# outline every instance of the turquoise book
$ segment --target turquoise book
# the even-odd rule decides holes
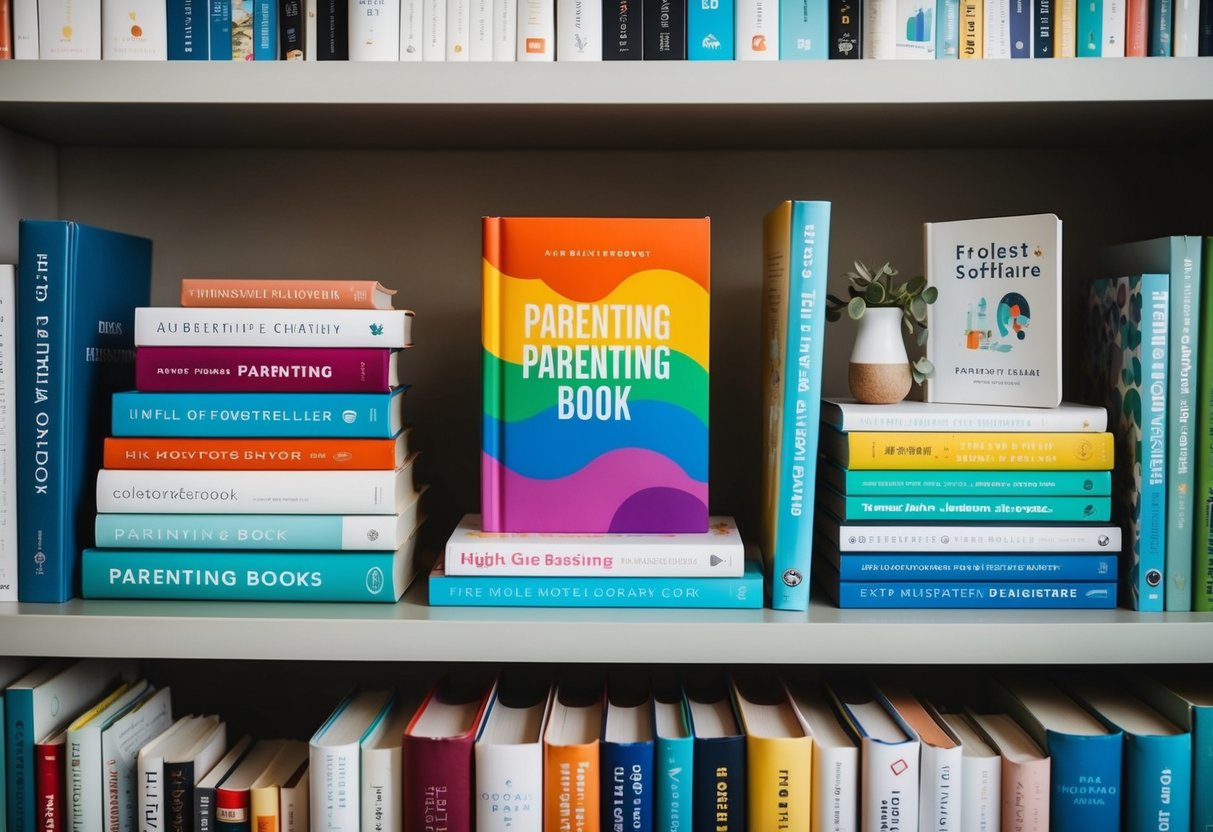
[[[694,61],[727,60],[734,60],[735,17],[735,0],[687,0],[687,58]]]
[[[1111,497],[1061,496],[987,496],[983,495],[937,496],[903,495],[845,495],[823,484],[818,487],[817,497],[821,505],[843,521],[892,519],[900,521],[923,520],[960,521],[987,520],[998,522],[1020,520],[1048,522],[1108,521],[1111,514]]]
[[[865,470],[848,469],[820,456],[818,463],[818,482],[848,496],[878,496],[911,494],[921,496],[960,495],[1053,497],[1060,496],[1106,497],[1111,495],[1111,471],[997,471]]]
[[[1077,8],[1075,30],[1076,43],[1075,56],[1080,57],[1101,57],[1102,55],[1104,3],[1111,0],[1083,0],[1077,3]]]
[[[1213,360],[1202,362],[1197,379],[1196,482],[1196,524],[1194,532],[1194,568],[1193,609],[1206,612],[1213,611]],[[1203,284],[1211,289],[1205,293],[1201,304],[1199,342],[1201,350],[1208,353],[1213,343],[1213,237],[1206,237],[1204,241],[1203,262]]]
[[[694,803],[692,789],[694,766],[694,738],[692,733],[688,703],[675,676],[670,673],[660,672],[654,674],[651,687],[653,693],[654,755],[654,829],[663,832],[667,830],[692,830],[694,826]]]
[[[245,437],[392,438],[403,428],[402,402],[406,387],[384,393],[238,393],[216,392],[201,393],[122,391],[112,396],[112,435],[154,437]]]
[[[959,0],[938,0],[937,4],[935,37],[936,41],[935,59],[959,59]]]
[[[1164,602],[1166,611],[1187,611],[1192,609],[1194,529],[1202,506],[1197,498],[1196,482],[1199,399],[1197,382],[1206,362],[1199,346],[1200,311],[1204,293],[1201,285],[1203,238],[1189,235],[1165,237],[1103,248],[1100,253],[1100,270],[1104,276],[1161,273],[1169,276],[1169,320],[1167,346],[1168,373],[1167,392],[1167,464],[1165,585]]]
[[[1139,611],[1160,612],[1164,609],[1167,528],[1168,332],[1170,315],[1169,276],[1164,274],[1144,274],[1095,280],[1089,288],[1086,341],[1089,352],[1084,375],[1090,385],[1090,398],[1107,406],[1116,442],[1113,471],[1115,520],[1123,528],[1127,545],[1120,562],[1126,602]]]
[[[763,226],[763,258],[764,266],[762,340],[763,447],[761,548],[771,574],[771,604],[774,609],[807,610],[809,596],[811,544],[820,412],[831,204],[827,201],[785,201],[765,216]]]
[[[223,600],[369,602],[391,603],[398,601],[416,573],[416,535],[394,552],[354,551],[324,551],[121,549],[86,548],[82,554],[82,596],[88,598],[179,600]]]
[[[1138,695],[1169,720],[1191,734],[1191,793],[1190,828],[1194,830],[1213,830],[1213,791],[1207,784],[1213,783],[1213,685],[1204,669],[1194,667],[1175,669],[1155,669],[1148,674],[1134,673],[1125,677],[1124,682]]]
[[[22,516],[18,528],[18,598],[24,602],[63,602],[76,595],[79,588],[79,549],[92,544],[93,482],[101,463],[102,438],[110,432],[110,396],[134,383],[133,309],[148,302],[150,292],[152,243],[144,238],[67,221],[21,220],[18,233],[17,307],[16,414],[17,480],[14,489]]]
[[[777,5],[779,16],[779,60],[824,60],[828,58],[828,43],[829,13],[827,0],[783,0]]]

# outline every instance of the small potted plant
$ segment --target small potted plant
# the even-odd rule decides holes
[[[905,282],[893,284],[898,271],[887,263],[874,271],[861,261],[854,261],[854,270],[847,273],[848,299],[827,295],[827,320],[834,321],[841,319],[844,310],[859,326],[850,360],[848,375],[850,390],[856,400],[867,403],[890,403],[901,401],[909,391],[912,383],[920,383],[933,375],[934,367],[924,356],[911,363],[906,352],[901,330],[913,336],[917,329],[917,344],[924,345],[927,335],[927,308],[938,296],[938,288],[927,285],[926,277],[916,276]]]

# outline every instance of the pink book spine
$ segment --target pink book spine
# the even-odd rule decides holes
[[[398,384],[392,373],[392,350],[372,348],[307,348],[277,347],[255,348],[211,347],[138,347],[135,356],[136,386],[139,391],[160,392],[387,392]]]

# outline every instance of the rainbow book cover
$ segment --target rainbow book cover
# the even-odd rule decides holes
[[[483,221],[483,391],[482,512],[486,532],[641,533],[706,532],[708,525],[708,442],[710,231],[708,218],[536,218],[486,217]]]

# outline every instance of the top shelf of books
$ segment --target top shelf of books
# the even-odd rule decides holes
[[[937,61],[494,63],[269,62],[259,63],[0,61],[0,126],[60,145],[395,148],[816,148],[1130,144],[1180,146],[1196,142],[1213,127],[1213,58],[1105,58],[1038,61]]]

